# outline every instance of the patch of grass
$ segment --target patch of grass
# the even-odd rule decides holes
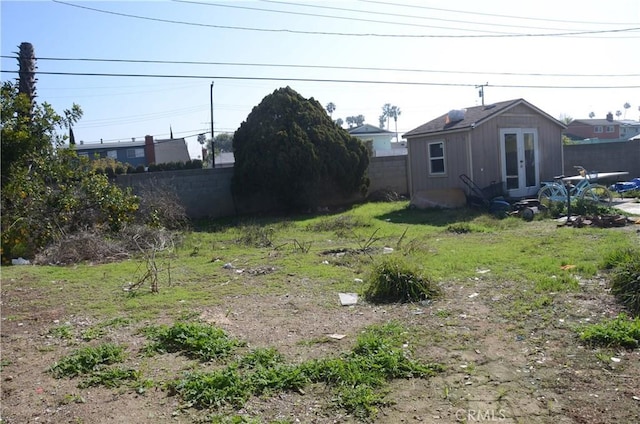
[[[558,275],[543,276],[535,281],[534,286],[534,291],[537,293],[548,293],[559,292],[574,291],[579,288],[579,282],[573,275],[565,272]]]
[[[416,267],[412,266],[404,260],[398,257],[387,257],[380,261],[374,266],[367,279],[369,284],[364,294],[366,299],[372,302],[379,303],[408,302],[415,302],[427,299],[432,299],[441,296],[441,290],[436,284],[420,274]]]
[[[221,329],[207,324],[178,322],[171,326],[154,326],[146,328],[143,332],[154,342],[146,348],[148,352],[180,352],[189,357],[197,358],[202,361],[208,361],[227,357],[233,349],[244,345],[243,342],[228,337],[226,333]]]
[[[61,378],[65,377],[70,378],[94,372],[107,365],[122,362],[126,357],[126,353],[124,347],[110,343],[106,343],[95,347],[88,347],[76,350],[71,354],[63,358],[52,366],[49,370],[55,378]]]
[[[621,313],[614,319],[597,324],[592,324],[581,328],[579,334],[581,340],[592,345],[608,347],[623,347],[633,349],[640,346],[640,317],[632,318],[628,318],[626,314]]]

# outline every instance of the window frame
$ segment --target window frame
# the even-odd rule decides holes
[[[599,133],[597,134],[603,133],[603,126],[599,125],[595,125],[597,126],[594,126],[593,131],[595,133]]]
[[[446,164],[446,149],[444,140],[439,140],[435,141],[427,142],[427,152],[428,168],[428,172],[429,176],[446,176],[447,169]],[[431,152],[431,145],[441,145],[442,152],[442,156],[436,156],[432,157]],[[442,171],[434,171],[434,161],[442,161]]]

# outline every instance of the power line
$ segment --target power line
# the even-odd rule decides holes
[[[73,72],[46,72],[38,71],[37,74],[44,75],[75,76],[110,77],[157,78],[211,79],[228,80],[282,81],[310,82],[327,83],[372,84],[383,85],[436,86],[475,87],[474,83],[440,83],[434,82],[400,81],[362,80],[334,79],[296,78],[276,77],[257,77],[223,76],[191,75],[159,74],[138,74],[116,73],[95,73]],[[491,87],[508,88],[524,88],[559,89],[623,89],[640,88],[640,85],[600,86],[563,86],[541,85],[526,85],[492,84]],[[16,74],[20,71],[10,71],[2,70],[3,73],[12,73]]]
[[[338,7],[334,7],[323,5],[318,5],[275,0],[258,0],[266,3],[288,5],[311,8],[341,11],[342,12],[353,12],[374,15],[390,16],[404,18],[459,23],[477,25],[506,27],[524,29],[558,30],[558,28],[538,27],[525,27],[521,25],[503,24],[492,22],[467,21],[454,19],[436,18],[437,17],[411,15],[391,12],[380,12],[368,10],[354,9]],[[468,13],[470,12],[447,10],[448,12],[463,13]],[[560,21],[564,23],[575,23],[568,21]],[[405,23],[395,23],[393,24],[406,25]],[[356,18],[346,18],[349,19],[360,20]],[[511,17],[507,16],[507,18],[518,18],[516,17]],[[497,17],[502,17],[499,15],[493,15]],[[184,1],[182,0],[172,0],[175,1]],[[610,26],[615,24],[606,24]]]
[[[255,7],[213,3],[190,0],[173,0],[174,2],[195,4],[208,6],[230,8],[234,9],[258,11],[264,12],[320,18],[324,18],[371,23],[391,25],[401,25],[407,27],[413,27],[439,29],[451,30],[453,28],[436,26],[408,23],[394,22],[343,16],[327,15],[299,12],[261,8]],[[494,34],[513,34],[502,32],[459,28],[455,28],[456,30],[463,31],[476,32]],[[335,8],[341,10],[347,10],[361,12],[353,9],[345,9]],[[324,7],[327,9],[332,9],[334,8]]]
[[[583,21],[563,20],[544,18],[539,18],[520,16],[495,14],[472,11],[464,11],[424,6],[398,3],[376,0],[357,0],[364,3],[387,5],[398,7],[413,8],[417,9],[441,11],[455,13],[504,18],[554,22],[562,23],[581,24],[612,25],[637,25],[637,23],[625,23],[621,22],[613,23],[609,23],[589,21]]]
[[[158,22],[210,28],[249,31],[280,33],[315,35],[348,36],[357,37],[416,38],[500,38],[548,37],[622,33],[631,32],[640,30],[640,27],[627,28],[608,30],[572,31],[549,33],[494,34],[474,35],[415,34],[358,33],[331,32],[323,31],[309,31],[285,29],[274,29],[207,24],[151,17],[104,10],[77,4],[68,3],[60,0],[51,0],[55,3],[63,5],[112,15]]]
[[[182,61],[160,60],[126,59],[77,58],[37,57],[36,60],[41,61],[70,61],[93,62],[120,63],[168,64],[185,65],[205,65],[228,66],[255,67],[273,67],[307,69],[330,69],[364,71],[381,71],[402,72],[425,73],[462,74],[485,75],[522,76],[561,77],[638,77],[640,74],[574,74],[552,73],[527,73],[505,72],[466,71],[444,70],[434,70],[402,68],[361,67],[351,66],[315,65],[280,64],[233,62]],[[16,59],[16,56],[0,55],[1,58]]]

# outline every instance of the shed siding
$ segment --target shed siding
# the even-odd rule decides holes
[[[458,175],[468,172],[467,133],[458,133],[448,134],[444,137],[421,137],[408,143],[409,155],[410,171],[412,175],[411,188],[412,193],[424,190],[433,189],[443,189],[462,186]],[[441,176],[430,176],[429,173],[428,143],[444,141],[445,149],[445,175]]]

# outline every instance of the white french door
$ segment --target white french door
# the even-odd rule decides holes
[[[523,197],[533,195],[537,192],[539,185],[539,169],[538,138],[537,129],[509,128],[500,130],[500,142],[502,161],[502,173],[503,181],[505,181],[508,194],[512,197]]]

